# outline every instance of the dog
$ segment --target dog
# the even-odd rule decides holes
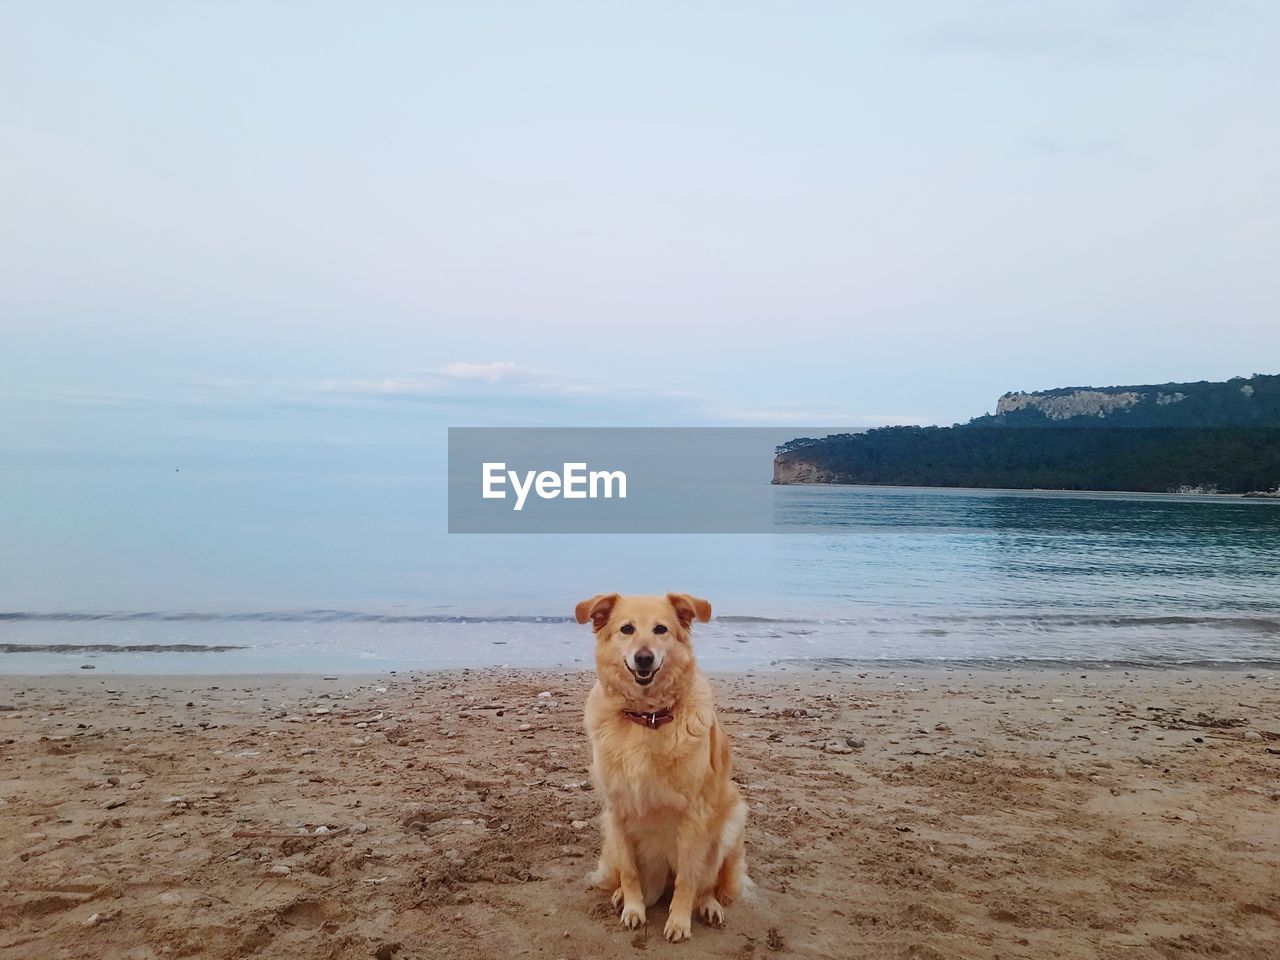
[[[690,938],[693,911],[710,926],[724,923],[724,909],[747,885],[744,840],[747,806],[731,776],[731,744],[719,723],[710,686],[697,669],[689,638],[692,621],[709,622],[711,604],[692,595],[630,596],[599,594],[577,604],[575,613],[578,624],[591,622],[595,637],[596,682],[586,701],[585,722],[593,753],[593,777],[602,802],[602,850],[594,883],[609,892],[626,928],[634,929],[646,924],[646,910],[670,890],[671,900],[663,935],[674,943]]]

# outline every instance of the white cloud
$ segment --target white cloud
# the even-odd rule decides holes
[[[536,372],[521,368],[510,362],[495,362],[483,363],[455,362],[439,368],[434,372],[451,380],[478,381],[493,384],[536,377]]]
[[[807,426],[858,426],[923,425],[942,422],[912,415],[870,414],[819,408],[799,409],[777,409],[745,408],[720,405],[706,407],[703,412],[708,419],[727,422],[771,424],[802,427]]]
[[[464,392],[471,394],[487,392],[523,396],[590,397],[608,395],[618,396],[633,393],[639,396],[654,396],[652,390],[613,385],[603,385],[566,377],[557,372],[518,365],[510,362],[456,362],[408,375],[372,380],[325,380],[318,386],[322,392],[384,396],[425,396]]]
[[[437,382],[427,380],[397,377],[389,377],[378,380],[324,380],[319,385],[319,391],[323,393],[381,396],[418,396],[442,393],[442,385]]]
[[[599,383],[505,361],[479,362],[460,361],[428,369],[379,378],[359,379],[329,379],[308,385],[275,383],[281,395],[294,399],[330,402],[429,402],[449,405],[509,401],[527,405],[541,402],[556,405],[561,411],[577,407],[597,414],[642,413],[642,419],[724,425],[862,427],[943,423],[941,419],[912,414],[865,413],[826,405],[806,406],[781,404],[757,407],[740,405],[703,394],[616,382]],[[204,380],[202,386],[231,388],[240,395],[270,396],[271,391],[251,391],[245,382]]]

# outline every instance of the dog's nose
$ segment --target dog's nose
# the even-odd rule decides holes
[[[637,670],[641,672],[647,672],[651,670],[655,660],[655,656],[651,650],[647,648],[642,648],[634,654],[634,659]]]

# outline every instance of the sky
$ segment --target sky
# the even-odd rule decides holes
[[[870,3],[142,3],[5,4],[0,16],[0,453],[31,538],[80,495],[52,496],[65,471],[196,463],[361,475],[436,470],[447,425],[875,425],[956,422],[991,410],[1004,390],[1208,379],[1278,371],[1280,284],[1280,126],[1280,6],[1260,0],[1079,0]]]

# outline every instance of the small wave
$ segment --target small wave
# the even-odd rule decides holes
[[[105,644],[32,644],[0,643],[0,653],[82,653],[91,652],[98,653],[139,652],[154,653],[177,652],[223,652],[244,649],[246,647],[235,645],[168,644],[139,644],[127,645]]]
[[[899,658],[847,658],[841,657],[789,658],[772,661],[778,665],[840,669],[933,668],[945,667],[983,669],[1000,669],[1014,667],[1029,667],[1106,670],[1111,669],[1280,669],[1280,659],[1182,658],[1119,658],[1097,659],[1004,656],[984,658],[949,658],[943,657]]]
[[[1211,616],[1204,614],[1152,614],[988,611],[928,614],[907,611],[897,614],[875,611],[859,617],[763,617],[734,614],[716,617],[716,622],[747,629],[791,627],[847,628],[878,637],[884,631],[915,630],[926,636],[946,636],[955,628],[1027,628],[1031,630],[1070,630],[1074,628],[1181,628],[1230,631],[1266,636],[1280,636],[1280,618],[1234,613]],[[62,611],[56,612],[0,611],[0,623],[121,623],[349,623],[367,625],[573,625],[573,617],[526,614],[396,613],[377,613],[331,609],[311,609],[307,611],[252,611],[221,613],[198,611]]]
[[[574,617],[564,616],[509,615],[485,616],[429,614],[388,614],[333,610],[312,610],[296,612],[267,611],[222,613],[181,611],[91,612],[48,612],[0,611],[0,622],[216,622],[229,623],[260,622],[309,623],[429,623],[452,624],[479,623],[574,623]]]
[[[1178,626],[1236,630],[1280,635],[1280,619],[1266,616],[1152,615],[1054,613],[1012,613],[994,612],[921,615],[905,612],[899,616],[888,616],[877,612],[858,618],[795,618],[779,619],[723,616],[714,618],[719,622],[813,625],[829,627],[865,627],[877,625],[917,624],[926,635],[944,635],[946,625],[1050,626],[1059,628],[1108,626],[1115,627],[1147,627]]]
[[[760,616],[732,615],[717,615],[713,618],[718,622],[747,624],[756,623],[772,624],[777,623],[815,623],[821,621],[795,618],[776,618]]]
[[[1266,616],[1212,615],[1147,615],[1034,612],[993,612],[922,614],[905,611],[897,616],[874,611],[859,617],[772,617],[745,615],[718,615],[714,621],[724,624],[751,625],[791,625],[837,627],[865,627],[887,624],[917,624],[928,629],[939,629],[933,625],[965,624],[1018,625],[1058,627],[1201,627],[1280,635],[1280,618]],[[483,615],[412,613],[405,614],[321,609],[297,611],[204,612],[200,611],[66,611],[60,612],[0,611],[0,622],[140,622],[281,623],[446,624],[573,624],[572,616],[520,614]]]

